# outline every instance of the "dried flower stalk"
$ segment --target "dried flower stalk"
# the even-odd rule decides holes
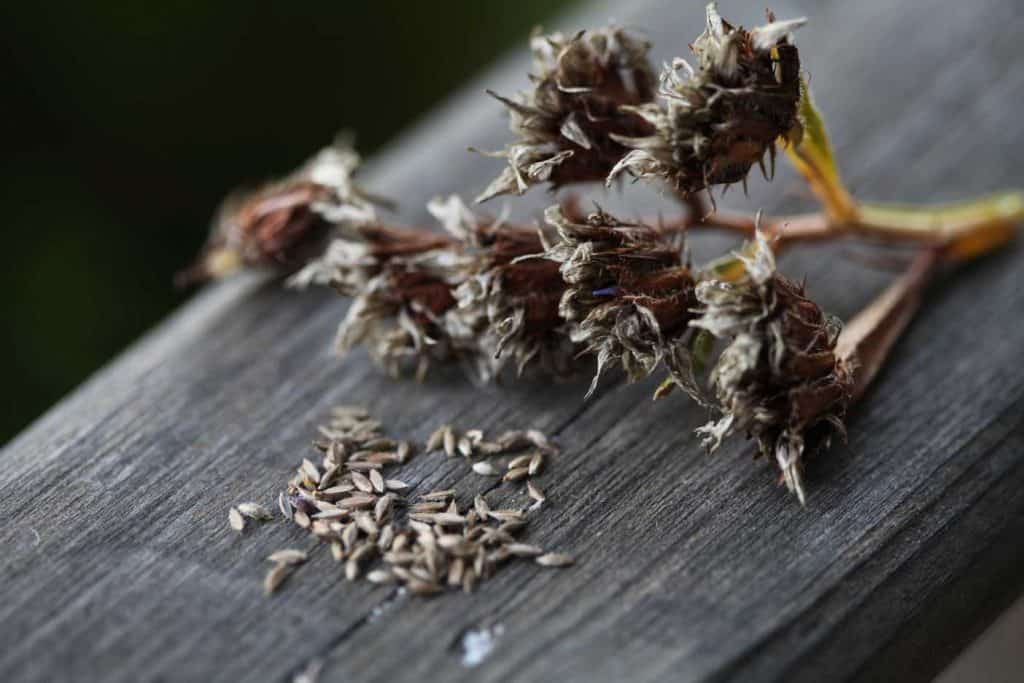
[[[924,286],[941,264],[974,258],[1007,243],[1024,217],[1024,193],[1009,192],[945,207],[884,206],[858,200],[843,184],[825,126],[800,71],[800,57],[791,35],[805,20],[775,21],[748,31],[724,20],[710,3],[703,32],[691,45],[696,65],[677,58],[657,80],[647,57],[650,45],[618,27],[531,37],[536,67],[531,90],[511,99],[495,95],[508,109],[516,139],[498,154],[508,165],[478,198],[521,193],[542,182],[552,189],[627,175],[656,181],[672,190],[688,209],[679,218],[624,222],[600,210],[585,216],[571,199],[549,209],[538,227],[473,213],[456,196],[435,200],[427,207],[444,230],[395,226],[376,217],[373,198],[351,180],[359,159],[346,146],[332,146],[287,179],[225,205],[197,265],[183,275],[184,281],[218,277],[241,266],[268,265],[292,274],[292,286],[327,285],[353,300],[335,341],[341,354],[361,345],[393,375],[412,367],[419,378],[436,362],[459,362],[481,381],[497,380],[510,365],[521,375],[530,365],[556,376],[568,375],[593,356],[596,369],[588,397],[605,371],[619,365],[632,381],[663,371],[668,377],[655,394],[661,398],[677,387],[718,415],[699,431],[712,451],[729,434],[746,433],[779,465],[785,485],[804,502],[801,466],[806,453],[843,430],[843,417],[871,381],[920,302]],[[807,296],[804,287],[776,272],[774,254],[789,245],[844,238],[919,248],[913,268],[844,329]],[[710,189],[744,182],[755,164],[772,177],[778,143],[822,204],[820,212],[770,219],[716,209]],[[750,240],[742,250],[694,268],[685,252],[685,234],[692,229],[723,229]],[[430,440],[452,456],[479,452],[481,435],[457,435],[447,427]],[[352,472],[351,508],[359,508],[389,483],[379,476]],[[534,473],[533,460],[502,470],[478,462],[479,473],[514,480]],[[292,508],[282,503],[300,526],[315,528],[322,512]],[[314,487],[328,473],[310,462],[305,475]],[[231,524],[241,528],[246,521],[236,509]],[[428,514],[461,515],[436,509]]]

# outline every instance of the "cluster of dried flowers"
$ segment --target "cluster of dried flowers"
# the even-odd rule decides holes
[[[535,431],[509,431],[489,441],[479,429],[459,435],[448,425],[433,432],[426,449],[443,450],[450,456],[461,455],[474,460],[473,471],[487,475],[501,474],[488,459],[509,456],[503,481],[524,482],[531,504],[526,508],[491,509],[484,494],[477,494],[470,505],[459,507],[454,489],[426,492],[411,504],[404,498],[411,485],[384,474],[387,469],[406,463],[415,451],[411,443],[387,438],[362,407],[344,406],[335,409],[329,425],[320,428],[321,437],[314,445],[323,454],[319,465],[306,458],[277,500],[282,516],[330,547],[333,559],[344,564],[345,577],[352,582],[363,576],[374,584],[399,584],[415,595],[434,595],[449,587],[470,592],[512,558],[525,558],[545,567],[567,567],[574,562],[569,555],[547,552],[520,539],[528,524],[528,515],[545,504],[546,496],[529,478],[540,473],[546,457],[557,451],[544,435]],[[296,568],[308,561],[309,553],[298,549],[281,549],[266,558],[273,564],[265,579],[265,592],[273,594]],[[241,513],[263,520],[271,518],[265,507],[245,502],[229,511],[229,523],[240,532],[244,527],[236,521]]]
[[[842,431],[845,412],[885,355],[874,349],[863,371],[856,363],[867,335],[864,320],[842,345],[839,325],[806,296],[803,287],[776,272],[772,241],[759,230],[759,221],[705,213],[701,192],[742,182],[756,163],[767,178],[772,175],[779,141],[822,201],[826,211],[802,217],[796,239],[819,239],[859,231],[887,240],[902,239],[936,253],[957,251],[956,238],[975,256],[972,230],[998,238],[984,240],[980,251],[996,247],[1013,233],[1005,227],[1024,216],[1024,199],[1013,194],[952,211],[957,219],[947,225],[939,210],[897,212],[855,202],[840,182],[824,127],[808,95],[792,34],[805,20],[775,21],[748,31],[723,20],[713,2],[707,6],[705,31],[691,44],[695,66],[679,57],[657,77],[648,57],[649,44],[618,27],[531,37],[535,66],[532,89],[510,99],[491,93],[509,108],[515,140],[498,153],[508,164],[477,200],[524,192],[542,182],[554,189],[579,182],[612,181],[623,174],[659,182],[690,207],[685,219],[669,223],[624,222],[599,209],[585,216],[571,199],[548,209],[540,225],[524,225],[474,213],[456,196],[433,200],[427,207],[443,230],[400,227],[378,218],[373,197],[352,180],[359,158],[343,144],[326,149],[288,179],[231,202],[223,210],[201,258],[185,278],[217,276],[239,265],[269,264],[289,273],[292,287],[329,286],[353,300],[336,338],[340,354],[360,346],[393,375],[411,367],[420,378],[437,362],[459,362],[480,382],[500,378],[509,364],[520,374],[529,366],[555,376],[565,376],[586,362],[597,363],[589,396],[605,370],[619,365],[631,381],[664,372],[656,398],[678,388],[717,415],[699,431],[711,451],[733,432],[756,438],[760,453],[776,461],[788,489],[804,500],[800,471],[804,453]],[[311,510],[301,491],[324,503],[321,482],[357,462],[373,471],[388,460],[339,460],[329,454],[322,467],[310,464],[289,497],[293,517],[323,531],[336,525]],[[697,268],[690,263],[684,240],[686,229],[715,224],[752,238],[742,250]],[[358,501],[389,499],[388,486],[351,494]],[[380,514],[358,513],[362,523],[363,532],[383,522]],[[905,313],[885,338],[890,342],[910,317]],[[884,307],[873,312],[874,325],[885,323]],[[786,236],[777,223],[770,227],[772,240]],[[452,529],[442,523],[435,533],[446,537]],[[442,513],[468,519],[458,508]],[[927,273],[912,284],[918,291]]]

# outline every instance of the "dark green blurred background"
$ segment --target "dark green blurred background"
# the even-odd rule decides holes
[[[336,2],[243,3],[225,2],[144,3],[140,2],[5,3],[0,12],[5,47],[14,77],[4,78],[6,137],[3,152],[2,202],[5,266],[2,270],[5,406],[0,423],[1,444],[185,299],[170,286],[172,273],[188,262],[205,234],[211,214],[226,190],[287,172],[343,128],[358,130],[360,151],[368,154],[506,49],[525,45],[530,27],[564,9],[569,0],[467,1]]]

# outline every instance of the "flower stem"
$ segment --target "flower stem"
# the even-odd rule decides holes
[[[852,368],[854,379],[850,399],[853,403],[862,396],[883,365],[895,343],[902,334],[921,305],[923,291],[942,259],[940,249],[925,249],[920,252],[903,275],[894,282],[870,304],[845,325],[838,339],[835,351],[836,356]]]

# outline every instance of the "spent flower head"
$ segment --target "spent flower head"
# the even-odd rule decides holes
[[[254,191],[230,196],[219,209],[208,238],[195,264],[178,275],[178,284],[189,284],[227,275],[245,266],[265,266],[287,271],[295,270],[320,253],[328,242],[333,226],[341,224],[363,224],[375,220],[375,211],[372,199],[353,182],[353,175],[359,164],[359,156],[345,140],[340,140],[320,151],[300,168],[282,180],[268,184]]]
[[[577,33],[569,38],[559,33],[532,36],[531,42],[537,73],[531,77],[535,87],[514,100],[490,93],[510,109],[510,128],[519,138],[504,150],[493,155],[508,158],[508,167],[477,197],[478,202],[503,194],[523,194],[533,184],[548,182],[553,189],[571,183],[603,180],[627,150],[617,137],[631,138],[651,134],[652,128],[642,117],[621,107],[638,105],[653,100],[657,79],[647,56],[650,45],[615,25]]]
[[[749,31],[734,26],[720,17],[714,1],[706,7],[707,26],[705,32],[690,46],[698,60],[696,69],[680,57],[664,69],[659,92],[661,102],[645,104],[631,110],[651,124],[654,134],[628,137],[615,133],[614,138],[631,149],[609,174],[608,183],[625,171],[639,178],[654,178],[668,183],[674,190],[685,195],[715,186],[744,181],[753,164],[760,164],[763,171],[766,155],[774,169],[775,141],[798,125],[798,107],[801,94],[799,54],[789,35],[804,23],[805,19],[777,22],[769,15],[770,23]]]
[[[548,245],[542,257],[557,263],[566,288],[559,304],[559,313],[570,325],[570,339],[596,358],[597,368],[588,396],[595,390],[602,372],[611,364],[620,364],[632,381],[648,376],[664,360],[674,380],[691,395],[700,395],[694,380],[687,344],[692,335],[688,323],[692,316],[694,279],[684,260],[684,248],[680,232],[666,233],[646,225],[625,223],[600,210],[584,218],[567,216],[561,207],[555,206],[546,211],[546,220],[556,231],[558,239]]]
[[[844,433],[843,421],[853,384],[853,367],[834,353],[841,326],[837,319],[825,315],[816,303],[806,297],[803,286],[777,273],[771,247],[760,233],[757,238],[740,257],[746,274],[737,281],[705,280],[697,285],[696,296],[700,304],[700,316],[689,324],[728,341],[711,372],[710,381],[721,417],[698,430],[710,450],[716,450],[723,438],[735,432],[746,433],[758,440],[760,454],[775,458],[788,489],[805,501],[801,477],[802,459],[806,448],[828,440],[834,432]]]

